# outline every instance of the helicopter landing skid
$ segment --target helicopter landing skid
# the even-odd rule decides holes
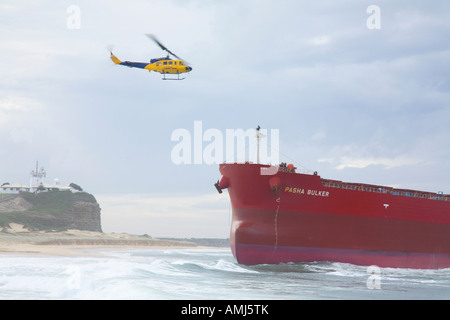
[[[165,76],[161,79],[164,80],[183,80],[186,78],[180,78],[179,75],[180,75],[179,73],[177,78],[166,78],[166,74],[164,73],[163,75]]]

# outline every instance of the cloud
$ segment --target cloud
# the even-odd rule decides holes
[[[43,105],[38,100],[23,96],[6,92],[2,90],[0,92],[3,96],[0,100],[0,132],[4,138],[13,143],[19,143],[23,142],[32,143],[32,136],[33,124],[37,122],[41,123],[45,122],[41,113],[44,109]]]
[[[210,194],[113,194],[95,195],[102,208],[102,227],[104,232],[125,232],[137,234],[147,234],[157,237],[193,237],[201,235],[205,237],[228,237],[230,225],[230,208],[228,195],[212,193]]]
[[[317,36],[310,39],[309,38],[306,42],[306,45],[311,46],[323,46],[329,44],[331,40],[329,36]]]
[[[346,168],[358,168],[360,169],[375,165],[379,165],[386,169],[390,169],[396,167],[404,166],[415,165],[422,163],[422,161],[418,159],[413,159],[408,157],[402,156],[397,157],[393,158],[388,158],[366,157],[368,158],[360,157],[353,157],[341,156],[343,157],[324,159],[318,159],[318,162],[327,162],[331,164],[338,170],[342,170]]]

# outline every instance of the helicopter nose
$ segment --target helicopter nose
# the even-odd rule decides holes
[[[192,67],[188,66],[186,66],[186,71],[188,72],[192,71]]]

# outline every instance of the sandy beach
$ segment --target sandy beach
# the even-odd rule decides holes
[[[185,241],[165,240],[155,239],[147,235],[135,235],[124,233],[106,233],[76,230],[58,231],[53,232],[35,231],[30,231],[17,224],[11,224],[10,228],[0,230],[0,254],[37,254],[52,255],[75,256],[96,255],[96,250],[87,251],[86,249],[122,249],[143,247],[160,248],[198,248],[197,244]]]

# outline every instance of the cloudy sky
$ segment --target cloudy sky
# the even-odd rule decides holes
[[[174,164],[170,153],[177,143],[171,140],[172,132],[181,128],[194,134],[194,121],[201,121],[203,131],[215,128],[225,135],[227,129],[249,129],[258,126],[279,131],[279,160],[295,163],[302,170],[316,171],[327,178],[450,193],[450,3],[446,1],[375,1],[353,0],[336,1],[202,0],[61,1],[39,0],[31,1],[1,0],[0,8],[0,181],[26,183],[37,159],[46,170],[48,183],[58,177],[63,184],[74,182],[95,195],[102,208],[102,224],[104,232],[124,232],[162,236],[195,237],[228,237],[231,213],[227,192],[218,195],[212,184],[219,179],[218,164]],[[162,81],[159,74],[114,65],[109,58],[108,46],[112,45],[119,59],[144,62],[166,54],[145,36],[146,32],[154,34],[171,50],[191,63],[193,70],[183,81]],[[379,6],[379,16],[367,9],[372,5]]]

